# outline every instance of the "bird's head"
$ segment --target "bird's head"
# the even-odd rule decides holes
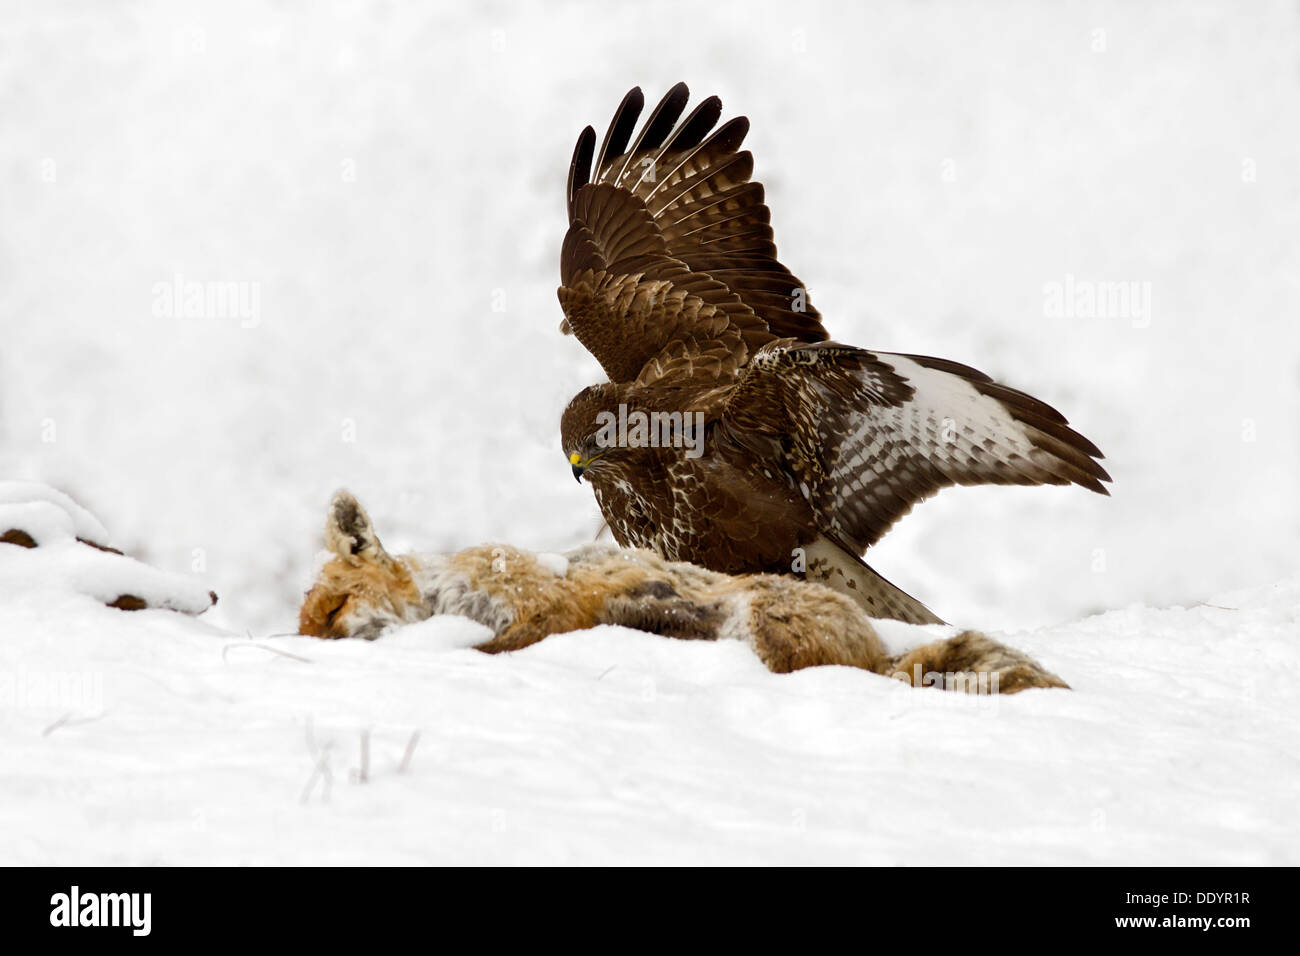
[[[620,398],[618,386],[611,383],[589,386],[573,398],[564,411],[561,422],[561,435],[562,447],[577,481],[581,481],[584,475],[590,480],[623,457],[626,450],[618,445],[616,428],[610,429],[610,423],[618,420]]]

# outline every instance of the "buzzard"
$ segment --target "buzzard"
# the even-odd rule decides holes
[[[954,484],[1074,484],[1107,495],[1100,451],[1051,406],[962,364],[934,357],[871,351],[831,341],[801,282],[778,261],[762,184],[751,181],[752,155],[740,149],[749,123],[741,116],[719,125],[721,101],[711,96],[685,115],[689,90],[679,82],[636,128],[645,103],[639,87],[625,95],[598,150],[591,126],[579,136],[567,181],[568,230],[561,249],[561,331],[575,335],[600,363],[610,381],[583,389],[564,410],[560,437],[576,478],[587,479],[617,542],[724,573],[797,573],[854,597],[869,615],[919,623],[941,622],[928,608],[875,573],[860,556],[915,504]]]

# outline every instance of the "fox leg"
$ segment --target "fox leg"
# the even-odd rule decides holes
[[[724,601],[675,576],[672,571],[636,564],[616,555],[597,567],[574,567],[569,578],[548,588],[533,587],[524,589],[530,596],[518,615],[495,639],[477,648],[491,653],[524,647],[551,634],[604,625],[615,625],[675,639],[716,640],[727,617]]]
[[[649,578],[610,596],[598,613],[599,623],[623,626],[672,638],[695,640],[717,640],[728,615],[725,601],[705,596],[691,595],[690,589],[680,588],[667,580]]]
[[[547,607],[536,608],[525,616],[516,618],[490,640],[474,646],[477,651],[493,654],[518,650],[536,643],[553,634],[585,629],[594,626],[598,622],[577,620],[563,602],[556,601]]]
[[[789,577],[762,575],[743,579],[742,589],[730,602],[731,614],[722,628],[722,635],[746,641],[769,669],[777,673],[787,673],[807,667],[826,665],[850,666],[878,672],[890,658],[871,623],[852,602],[826,588],[813,586]]]
[[[736,609],[719,634],[748,641],[769,669],[779,674],[818,665],[841,665],[857,667],[913,684],[974,693],[1013,693],[1032,687],[1069,687],[1027,655],[974,631],[965,631],[955,637],[926,644],[901,655],[891,657],[872,624],[855,605],[840,596],[785,577],[757,576],[743,579],[743,599],[732,604]]]
[[[1023,653],[999,643],[976,631],[966,631],[950,639],[927,644],[885,661],[879,672],[917,686],[932,686],[971,693],[995,693],[1008,694],[1035,687],[1069,688],[1066,683]]]

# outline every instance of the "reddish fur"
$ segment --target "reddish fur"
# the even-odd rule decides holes
[[[611,623],[687,640],[734,638],[748,642],[771,671],[782,673],[820,665],[851,665],[914,684],[919,673],[925,682],[949,686],[941,675],[956,675],[953,686],[975,689],[976,682],[964,683],[963,675],[982,674],[997,678],[992,688],[1006,694],[1032,687],[1068,686],[1023,654],[972,630],[892,658],[856,604],[825,586],[782,576],[760,575],[727,576],[684,563],[668,562],[645,550],[580,549],[570,555],[563,575],[532,552],[505,546],[480,546],[446,556],[390,556],[379,541],[363,509],[344,492],[333,503],[325,537],[333,555],[306,596],[300,612],[300,632],[321,637],[377,636],[385,627],[442,613],[464,614],[491,627],[495,635],[477,648],[488,653],[518,650],[552,635]]]

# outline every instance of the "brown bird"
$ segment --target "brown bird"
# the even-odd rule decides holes
[[[864,350],[831,342],[800,281],[778,261],[762,185],[751,181],[752,155],[740,150],[749,122],[740,116],[719,126],[721,100],[710,96],[684,117],[688,88],[679,82],[636,131],[645,98],[633,88],[617,110],[597,154],[591,126],[580,135],[568,174],[568,227],[561,253],[562,332],[574,334],[601,364],[610,381],[584,389],[569,404],[562,417],[562,444],[577,479],[587,478],[617,542],[725,573],[777,572],[805,575],[854,597],[869,615],[919,623],[940,622],[926,607],[876,574],[860,556],[915,504],[954,484],[1076,484],[1106,495],[1100,451],[1049,405],[964,365],[944,359]]]

